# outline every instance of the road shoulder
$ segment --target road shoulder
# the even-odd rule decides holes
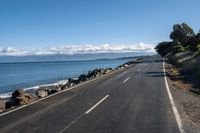
[[[168,79],[169,87],[170,89],[176,105],[180,115],[182,121],[184,126],[185,132],[190,133],[198,133],[200,130],[200,95],[190,91],[192,89],[192,85],[189,83],[185,83],[179,79],[178,80],[172,77],[173,76],[177,76],[178,70],[169,64],[166,63],[166,71],[168,76],[167,81]]]

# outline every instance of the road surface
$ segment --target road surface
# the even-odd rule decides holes
[[[155,56],[151,57],[145,57],[141,63],[133,65],[125,69],[116,72],[99,79],[80,86],[68,91],[59,94],[31,105],[7,114],[0,117],[0,132],[17,133],[60,133],[138,133],[173,133],[180,132],[171,106],[164,80],[162,64],[162,58]]]

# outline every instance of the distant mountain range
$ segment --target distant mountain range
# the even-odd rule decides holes
[[[106,59],[120,58],[124,58],[136,56],[147,55],[151,55],[156,53],[152,52],[127,52],[125,53],[101,53],[93,54],[95,53],[80,54],[68,55],[64,54],[50,55],[38,55],[20,56],[0,56],[0,63],[20,62],[39,62],[56,61],[74,61],[89,60]]]

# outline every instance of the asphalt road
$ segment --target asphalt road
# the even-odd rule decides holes
[[[156,55],[152,57],[146,57],[141,63],[137,64],[99,79],[75,88],[72,90],[64,92],[49,98],[0,117],[0,132],[19,133],[57,133],[61,132],[66,133],[137,133],[174,133],[179,132],[177,124],[170,103],[164,81],[162,65],[162,59]]]

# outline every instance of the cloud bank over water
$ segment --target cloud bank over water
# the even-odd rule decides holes
[[[97,53],[114,53],[133,52],[155,52],[154,47],[155,46],[151,44],[139,43],[140,44],[126,45],[112,45],[108,44],[98,45],[93,45],[89,44],[85,45],[65,45],[47,48],[46,49],[28,50],[20,49],[12,47],[8,47],[6,48],[0,47],[0,56],[19,56],[38,55],[53,55],[62,54],[71,55],[78,54]]]

